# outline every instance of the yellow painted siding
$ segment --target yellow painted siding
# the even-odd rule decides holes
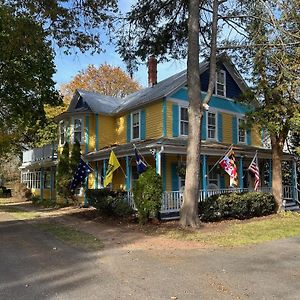
[[[115,120],[115,130],[116,136],[115,143],[118,144],[122,144],[126,143],[126,135],[127,121],[126,114],[125,116],[117,117]]]
[[[88,150],[89,152],[97,150],[96,149],[96,145],[95,128],[95,115],[90,114],[89,117],[89,130],[88,134],[89,134],[88,146]]]
[[[125,190],[126,188],[126,181],[125,176],[121,168],[119,168],[113,173],[113,177],[112,186],[113,190]],[[120,159],[119,161],[122,168],[125,170],[125,161],[124,159]]]
[[[163,108],[162,101],[160,101],[160,102],[150,105],[145,108],[146,118],[146,139],[158,138],[163,136]]]
[[[169,101],[167,101],[166,106],[166,119],[167,117],[166,126],[167,128],[166,129],[167,137],[171,138],[172,136],[172,103]]]
[[[251,141],[253,146],[255,146],[260,147],[262,144],[261,136],[260,132],[257,127],[258,126],[253,126],[251,130]]]
[[[100,149],[107,146],[111,145],[115,143],[115,122],[113,117],[106,116],[102,115],[99,115],[98,124],[98,148]]]
[[[223,142],[228,144],[232,144],[232,115],[226,113],[222,113],[223,121]]]

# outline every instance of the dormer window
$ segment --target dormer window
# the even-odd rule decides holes
[[[139,111],[131,114],[132,124],[131,128],[131,132],[132,140],[135,140],[140,139],[140,113]]]
[[[83,131],[82,120],[80,119],[74,119],[74,125],[73,138],[73,142],[78,141],[80,143],[82,143],[82,136],[83,138],[82,129]]]
[[[224,70],[221,70],[216,73],[216,85],[215,89],[217,97],[218,96],[226,96],[226,74]]]
[[[64,145],[65,141],[65,125],[64,121],[60,121],[59,126],[59,131],[60,137],[59,141],[60,145]]]

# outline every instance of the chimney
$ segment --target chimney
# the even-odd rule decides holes
[[[148,86],[151,87],[157,84],[157,61],[156,59],[153,55],[149,57],[148,62]]]

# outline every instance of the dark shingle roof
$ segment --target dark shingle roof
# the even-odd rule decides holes
[[[67,111],[68,112],[90,111],[89,110],[95,113],[100,113],[109,114],[119,106],[121,102],[121,99],[114,97],[103,95],[96,92],[91,92],[79,89],[78,89],[75,94],[73,98]],[[79,102],[78,97],[82,97],[81,98],[82,103]]]

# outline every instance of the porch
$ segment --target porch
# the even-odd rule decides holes
[[[160,211],[161,216],[163,220],[177,219],[179,218],[179,214],[183,201],[183,191],[164,191],[162,195],[162,205]],[[291,186],[284,186],[282,191],[283,199],[283,205],[285,210],[294,211],[300,210],[300,190],[295,187]],[[208,198],[213,195],[218,195],[232,193],[253,192],[253,188],[226,188],[222,189],[215,189],[199,190],[199,195],[198,202],[204,201]],[[129,205],[134,209],[135,209],[133,193],[132,192],[128,192],[127,200]],[[272,192],[272,187],[261,187],[258,192],[268,193]]]

